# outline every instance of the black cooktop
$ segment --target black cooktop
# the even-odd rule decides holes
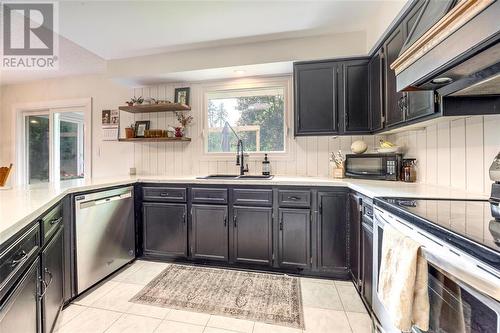
[[[500,270],[500,221],[496,221],[492,215],[490,203],[485,200],[468,200],[405,198],[394,198],[384,197],[375,199],[375,204],[395,215],[421,228],[468,253],[475,256]]]

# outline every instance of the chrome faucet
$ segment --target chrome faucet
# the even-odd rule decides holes
[[[245,165],[244,160],[245,156],[249,156],[244,153],[244,147],[243,142],[229,123],[226,121],[227,126],[229,127],[238,140],[237,144],[237,148],[236,165],[241,167],[240,168],[240,176],[244,175],[245,173],[249,171],[248,164]]]

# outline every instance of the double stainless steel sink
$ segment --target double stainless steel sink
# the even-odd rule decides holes
[[[265,180],[269,180],[273,178],[273,176],[271,175],[238,175],[218,174],[212,174],[214,175],[210,175],[199,177],[196,178],[199,179],[205,179],[209,180],[211,179],[232,180],[246,180],[244,179],[251,180],[260,179]]]

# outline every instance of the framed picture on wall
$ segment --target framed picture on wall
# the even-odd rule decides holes
[[[135,131],[136,137],[144,137],[145,135],[145,131],[150,129],[150,121],[136,121],[135,124]]]
[[[189,99],[190,89],[189,87],[185,87],[183,88],[176,88],[175,91],[175,97],[174,102],[177,103],[188,105],[189,105]]]

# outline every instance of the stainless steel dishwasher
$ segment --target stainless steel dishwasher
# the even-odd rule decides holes
[[[76,196],[74,200],[75,206],[76,259],[77,277],[76,288],[78,295],[119,268],[135,258],[135,241],[134,202],[133,187],[125,187],[116,189]]]

